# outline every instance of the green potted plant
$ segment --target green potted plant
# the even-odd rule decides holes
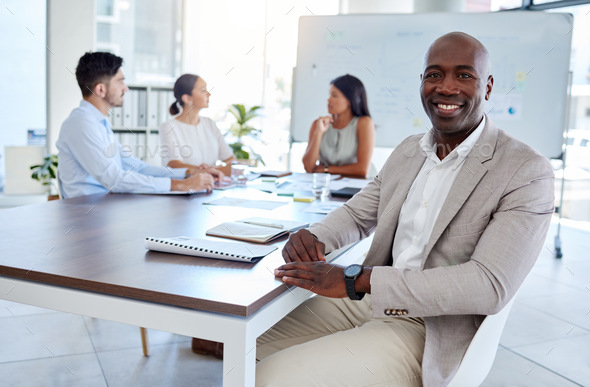
[[[35,180],[40,181],[44,186],[48,186],[49,195],[48,200],[52,200],[59,199],[57,183],[57,176],[58,156],[54,154],[45,157],[42,164],[30,166],[31,172],[32,170],[31,178]]]
[[[227,110],[236,118],[236,122],[233,123],[226,134],[230,134],[237,140],[234,142],[229,144],[233,151],[234,155],[239,162],[254,165],[258,162],[265,164],[260,155],[255,152],[252,148],[243,142],[243,138],[248,136],[258,140],[261,130],[253,127],[248,122],[252,119],[259,116],[259,109],[263,108],[260,106],[254,106],[247,110],[243,104],[234,104]]]

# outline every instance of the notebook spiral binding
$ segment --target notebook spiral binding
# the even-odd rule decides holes
[[[220,251],[216,251],[204,248],[201,248],[193,246],[185,245],[177,243],[173,243],[166,241],[154,238],[149,238],[149,237],[145,240],[158,243],[162,243],[166,245],[170,245],[176,247],[203,252],[211,254],[217,254],[232,257],[244,259],[250,259],[250,257],[242,255],[233,254],[227,253]]]

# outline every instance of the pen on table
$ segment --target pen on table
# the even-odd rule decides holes
[[[249,221],[246,221],[242,223],[244,223],[254,225],[269,227],[281,229],[285,228],[284,227],[284,226],[280,224],[265,223]]]

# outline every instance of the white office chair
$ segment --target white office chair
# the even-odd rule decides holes
[[[140,333],[142,345],[142,349],[144,356],[148,357],[149,355],[149,343],[148,338],[147,329],[143,327],[140,327]],[[56,173],[56,179],[58,191],[59,199],[63,199],[64,197],[63,190],[59,177],[59,173]]]
[[[500,338],[510,311],[516,297],[515,295],[501,311],[494,315],[488,315],[483,321],[472,340],[460,364],[457,372],[447,387],[469,387],[478,386],[484,381],[492,367],[496,354]]]

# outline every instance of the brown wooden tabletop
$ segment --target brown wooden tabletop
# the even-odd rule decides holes
[[[241,188],[230,192],[215,191],[211,194],[179,195],[160,195],[100,194],[0,210],[0,275],[89,291],[189,308],[243,316],[248,316],[285,291],[287,287],[273,277],[273,269],[283,263],[281,252],[286,236],[275,243],[278,249],[255,264],[153,252],[144,248],[145,237],[160,237],[185,236],[235,242],[223,239],[204,236],[207,229],[223,222],[254,216],[300,220],[312,223],[321,219],[323,215],[301,212],[309,204],[290,201],[273,211],[235,207],[203,205],[204,202],[231,195],[264,200],[258,190]]]

